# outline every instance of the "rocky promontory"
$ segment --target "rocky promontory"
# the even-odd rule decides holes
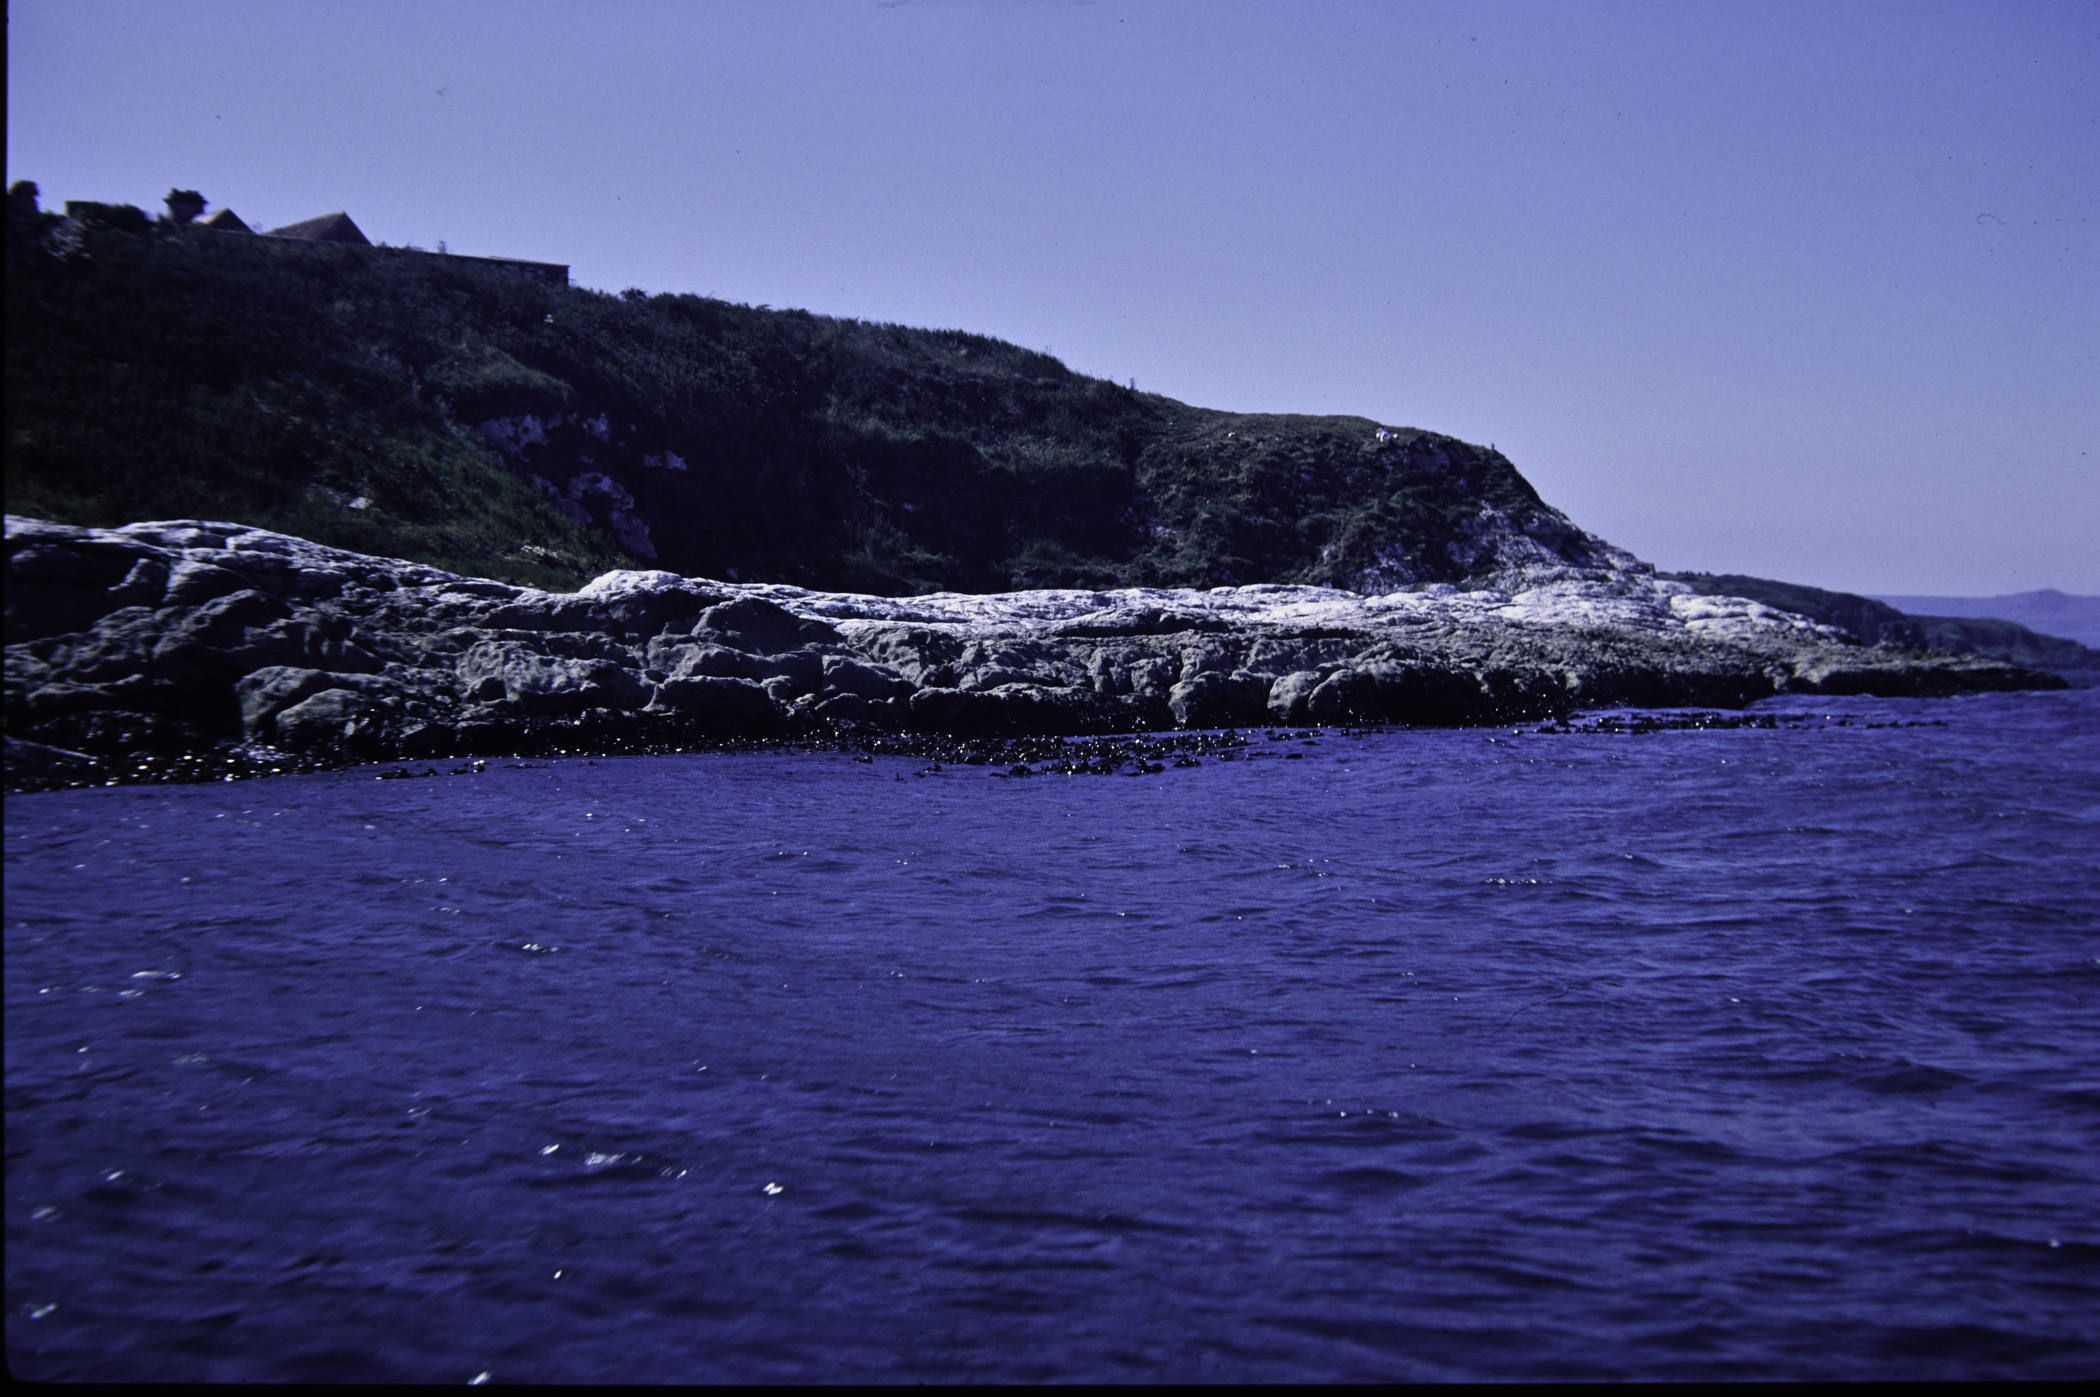
[[[758,743],[920,736],[983,739],[1287,725],[1458,725],[1529,721],[1614,705],[1735,707],[1788,692],[1908,696],[2061,685],[2055,677],[1945,653],[1853,643],[1839,630],[1741,598],[1700,595],[1621,554],[1613,567],[1512,569],[1494,588],[1434,584],[1380,596],[1295,584],[878,597],[626,570],[604,574],[576,593],[551,593],[332,548],[244,525],[180,520],[95,529],[8,516],[5,699],[10,789],[290,769],[349,762],[566,751],[663,751]]]

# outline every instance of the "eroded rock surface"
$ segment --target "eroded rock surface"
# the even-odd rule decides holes
[[[93,530],[9,516],[5,679],[10,783],[86,761],[103,780],[133,754],[232,753],[251,763],[435,757],[535,750],[635,750],[876,730],[990,737],[1270,725],[1465,724],[1532,720],[1603,705],[1735,707],[1782,692],[1919,695],[2061,684],[2052,677],[1970,658],[1853,643],[1835,629],[1740,598],[1700,595],[1641,566],[1513,570],[1498,589],[1463,592],[1444,584],[1379,597],[1304,585],[882,598],[630,571],[605,574],[574,595],[546,593],[330,548],[245,526],[181,520]]]

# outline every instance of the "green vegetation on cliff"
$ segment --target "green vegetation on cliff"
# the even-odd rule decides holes
[[[1350,418],[1243,416],[1201,409],[1072,372],[1053,358],[979,335],[858,322],[678,295],[610,294],[543,284],[475,261],[404,250],[295,242],[148,222],[134,210],[101,209],[77,222],[14,208],[9,219],[7,509],[84,526],[197,516],[272,528],[343,547],[559,589],[616,565],[888,594],[1030,587],[1311,582],[1385,590],[1483,575],[1505,558],[1497,539],[1533,559],[1590,562],[1599,545],[1548,508],[1503,456],[1447,437]]]

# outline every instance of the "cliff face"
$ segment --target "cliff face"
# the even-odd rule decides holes
[[[1138,463],[1137,486],[1151,525],[1138,567],[1149,576],[1199,585],[1268,581],[1314,584],[1380,595],[1423,584],[1519,580],[1541,569],[1642,569],[1641,563],[1582,530],[1546,504],[1506,458],[1490,450],[1427,432],[1387,428],[1363,419],[1188,412],[1176,431],[1149,448]]]
[[[150,518],[211,517],[519,584],[566,589],[619,565],[893,596],[943,590],[1304,583],[1382,592],[1412,585],[1482,581],[1523,569],[1631,564],[1545,505],[1505,457],[1451,438],[1352,418],[1248,416],[1197,408],[1074,373],[1052,358],[978,335],[844,321],[681,296],[601,295],[407,250],[290,243],[108,218],[62,231],[11,219],[7,383],[9,508],[56,521],[103,527]]]

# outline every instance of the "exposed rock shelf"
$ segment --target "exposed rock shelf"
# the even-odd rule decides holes
[[[1466,724],[1532,720],[1605,705],[1736,707],[1783,692],[1918,695],[2061,685],[2053,677],[1969,658],[1850,643],[1835,629],[1738,597],[1702,596],[1635,563],[1610,569],[1536,568],[1501,578],[1508,590],[1460,591],[1446,584],[1379,597],[1310,586],[1045,591],[891,598],[686,578],[665,572],[608,572],[574,595],[536,591],[230,524],[178,521],[89,529],[8,516],[6,696],[11,787],[330,762],[561,750],[666,750],[731,742],[826,739],[876,732],[986,738],[1263,725]]]

